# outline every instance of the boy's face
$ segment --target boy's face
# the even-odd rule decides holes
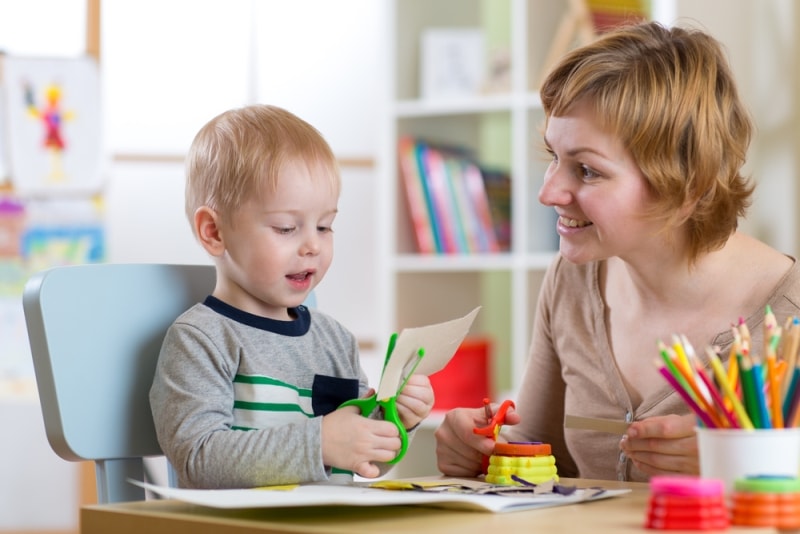
[[[227,303],[253,314],[280,320],[288,320],[287,308],[300,305],[328,271],[333,255],[333,223],[337,213],[338,193],[325,177],[312,177],[307,166],[288,163],[278,177],[276,192],[265,190],[261,198],[251,197],[232,218],[231,224],[220,223],[220,235],[225,251],[216,258],[218,278],[214,295]]]

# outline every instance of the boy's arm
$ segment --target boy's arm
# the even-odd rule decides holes
[[[321,418],[317,417],[270,428],[254,430],[233,430],[233,380],[237,366],[220,352],[210,339],[197,329],[186,325],[172,325],[165,338],[150,395],[154,421],[160,445],[177,473],[180,487],[222,488],[249,487],[325,480],[327,475],[321,456]]]

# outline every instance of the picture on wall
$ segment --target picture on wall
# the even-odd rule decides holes
[[[52,58],[3,56],[0,65],[0,76],[3,86],[0,114],[4,116],[7,130],[6,141],[10,181],[18,195],[54,195],[68,193],[92,194],[101,190],[103,165],[100,81],[96,61],[90,57]]]

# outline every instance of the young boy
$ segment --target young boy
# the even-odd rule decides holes
[[[355,336],[328,315],[301,305],[328,270],[333,256],[333,229],[341,183],[337,163],[332,151],[317,130],[289,112],[273,106],[255,105],[225,112],[210,121],[196,134],[187,159],[186,212],[196,238],[216,264],[216,283],[213,294],[181,315],[170,328],[163,342],[150,398],[158,440],[183,487],[208,488],[248,487],[327,480],[334,469],[374,478],[384,473],[401,446],[398,429],[390,422],[361,416],[357,407],[337,408],[342,402],[371,393],[360,364]],[[434,396],[427,376],[413,375],[398,398],[398,411],[406,429],[414,428],[431,410]]]

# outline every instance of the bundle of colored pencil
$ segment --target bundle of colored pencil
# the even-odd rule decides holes
[[[749,329],[742,318],[732,329],[733,341],[728,354],[727,370],[717,351],[710,347],[705,350],[710,368],[706,368],[684,335],[674,335],[671,347],[659,340],[658,346],[661,359],[655,361],[660,373],[685,401],[697,417],[701,425],[712,428],[742,428],[746,429],[800,427],[800,364],[797,353],[800,346],[800,318],[789,317],[783,327],[779,325],[771,308],[767,305],[765,313],[762,356],[753,351]]]

